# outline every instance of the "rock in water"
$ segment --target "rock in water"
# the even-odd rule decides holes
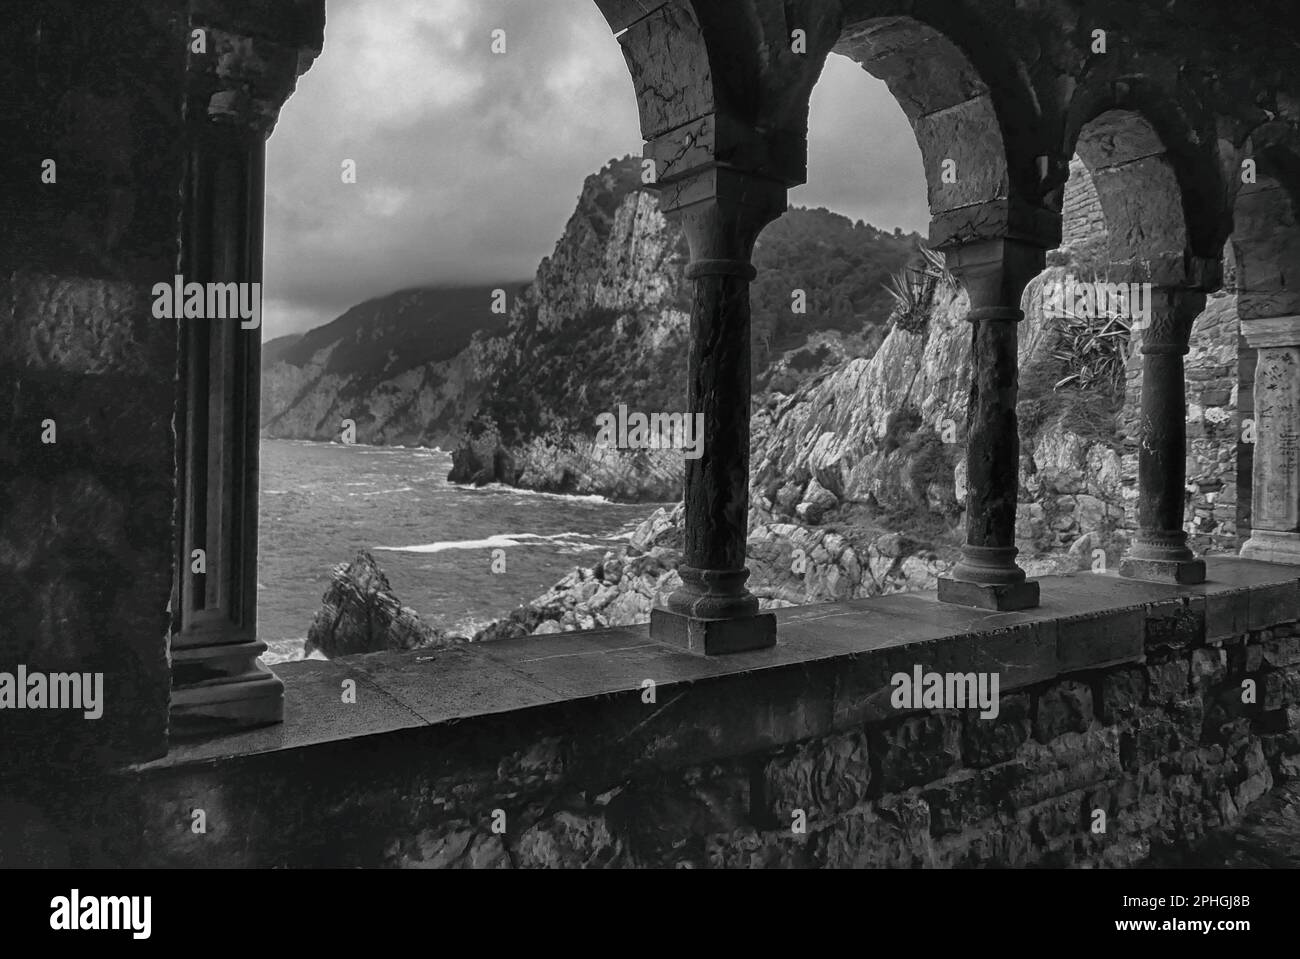
[[[340,563],[333,568],[331,584],[323,596],[323,605],[314,618],[305,646],[307,654],[317,649],[330,658],[388,650],[410,650],[420,648],[445,646],[463,640],[426,625],[414,610],[399,603],[385,575],[368,552],[360,551],[351,564]]]

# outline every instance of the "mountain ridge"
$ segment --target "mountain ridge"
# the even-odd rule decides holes
[[[621,499],[662,501],[679,495],[680,451],[646,451],[633,455],[595,448],[594,417],[622,402],[641,410],[684,411],[691,285],[683,273],[689,254],[683,231],[659,212],[657,194],[641,180],[641,159],[628,155],[585,178],[573,212],[550,254],[542,258],[532,280],[508,285],[509,314],[486,314],[491,286],[411,288],[365,301],[320,327],[263,345],[263,436],[327,441],[337,436],[344,418],[356,422],[358,442],[437,445],[458,450],[452,481],[503,482],[553,492],[599,493]],[[869,355],[883,338],[890,300],[882,284],[894,270],[915,257],[919,237],[896,230],[892,234],[823,209],[792,208],[761,236],[754,255],[763,278],[753,286],[755,392],[793,386],[847,355]],[[427,319],[434,314],[451,317],[451,332]],[[795,288],[803,292],[801,310],[791,304]]]

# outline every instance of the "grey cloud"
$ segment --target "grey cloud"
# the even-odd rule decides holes
[[[612,158],[640,151],[642,144],[633,90],[619,46],[593,3],[570,0],[384,0],[329,0],[325,51],[289,98],[268,147],[265,338],[326,322],[357,302],[410,285],[525,280],[554,246],[586,177]],[[923,228],[926,220],[919,154],[900,111],[883,86],[846,61],[830,65],[816,92],[811,120],[810,185],[792,192],[792,202],[829,207],[883,227]],[[507,54],[491,53],[491,30],[506,30]],[[357,184],[341,183],[341,164],[346,158],[356,162]]]

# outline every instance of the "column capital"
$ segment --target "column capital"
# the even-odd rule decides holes
[[[1256,349],[1268,347],[1293,347],[1300,346],[1300,315],[1251,318],[1242,318],[1241,323],[1241,333],[1246,339],[1249,346]]]
[[[787,188],[782,182],[749,174],[725,166],[714,164],[664,186],[659,191],[661,211],[681,224],[687,236],[696,275],[718,274],[737,275],[745,273],[755,241],[764,227],[784,213],[787,208]],[[732,264],[723,270],[718,263]]]
[[[1018,321],[1024,318],[1020,306],[1021,296],[1027,284],[1044,268],[1046,251],[1040,246],[1009,238],[995,238],[975,241],[949,247],[944,250],[946,266],[961,282],[969,294],[971,309],[968,320],[1001,320]]]
[[[1136,327],[1141,333],[1140,352],[1144,354],[1187,354],[1189,350],[1190,334],[1196,318],[1204,310],[1206,294],[1200,290],[1181,286],[1147,286],[1144,291],[1146,301],[1142,325]]]
[[[302,15],[321,6],[318,2],[285,7],[293,13],[267,14],[256,21],[229,21],[213,10],[195,11],[186,34],[186,119],[191,125],[203,126],[209,123],[240,128],[268,138],[278,118],[279,111],[296,86],[297,80],[320,54],[323,44],[323,9],[318,18]]]

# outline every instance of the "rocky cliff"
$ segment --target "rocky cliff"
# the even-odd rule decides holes
[[[506,329],[507,312],[493,312],[496,290],[502,290],[506,304],[522,290],[520,282],[495,286],[406,290],[360,304],[329,324],[306,333],[271,341],[263,346],[262,407],[263,436],[327,441],[338,436],[343,419],[355,421],[358,443],[451,446],[459,439],[464,422],[477,410],[485,383],[503,346],[497,337]]]
[[[590,178],[552,256],[542,261],[533,284],[520,299],[503,342],[508,345],[486,397],[454,456],[453,482],[499,482],[553,492],[598,493],[626,500],[664,501],[680,497],[684,454],[679,450],[617,450],[596,446],[596,416],[622,406],[647,413],[683,411],[690,289],[683,272],[688,255],[684,234],[660,213],[656,196],[642,188],[636,158],[625,158]],[[824,210],[792,210],[765,231],[754,252],[761,279],[753,287],[755,388],[792,388],[852,355],[869,355],[880,342],[890,302],[882,281],[916,255],[915,235],[889,234]]]

